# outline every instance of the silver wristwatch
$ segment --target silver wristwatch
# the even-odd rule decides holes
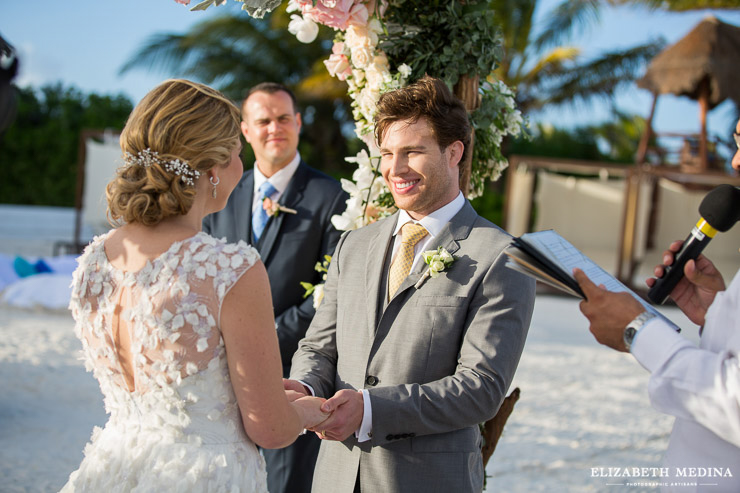
[[[640,329],[650,320],[656,317],[656,315],[645,310],[632,320],[626,327],[623,333],[623,338],[627,351],[630,351],[631,346],[635,336]]]

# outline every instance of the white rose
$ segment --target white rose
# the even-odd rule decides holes
[[[316,39],[319,29],[317,24],[311,20],[296,14],[291,15],[291,20],[288,27],[289,32],[295,35],[298,40],[303,43],[311,43]]]
[[[369,65],[373,57],[373,51],[371,47],[367,46],[359,46],[351,48],[351,60],[353,65],[358,68],[364,68]]]
[[[367,81],[367,85],[371,90],[378,91],[385,79],[384,74],[382,70],[378,65],[374,64],[369,64],[365,69],[365,74]]]
[[[440,252],[440,260],[446,264],[450,263],[454,260],[451,254],[445,250],[444,250]]]
[[[365,117],[366,120],[370,121],[375,113],[376,111],[376,104],[380,96],[379,91],[366,88],[360,93],[358,100],[360,107],[360,109]]]
[[[353,69],[352,72],[352,76],[355,83],[359,86],[361,86],[365,81],[365,76],[364,71],[355,69]]]
[[[376,46],[378,42],[378,37],[375,32],[368,30],[366,26],[356,25],[350,25],[345,32],[344,42],[350,49],[362,46]]]
[[[435,259],[430,263],[431,272],[433,277],[437,277],[433,275],[442,271],[443,271],[445,267],[444,263],[441,260]]]

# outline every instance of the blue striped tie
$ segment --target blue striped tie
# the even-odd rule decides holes
[[[265,181],[259,188],[257,193],[260,198],[260,201],[252,216],[252,224],[254,243],[258,242],[262,234],[269,219],[267,212],[262,205],[265,198],[268,198],[277,191],[269,181]]]

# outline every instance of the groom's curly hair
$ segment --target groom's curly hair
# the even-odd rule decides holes
[[[440,148],[445,149],[454,142],[461,141],[465,147],[460,162],[465,162],[469,152],[472,133],[467,111],[462,101],[453,94],[442,80],[425,76],[408,86],[383,94],[377,104],[377,111],[375,117],[375,134],[376,142],[380,145],[391,124],[400,121],[405,121],[410,125],[416,123],[421,117],[426,119]]]
[[[140,223],[146,225],[154,225],[171,216],[186,214],[190,209],[196,194],[197,178],[189,183],[182,180],[182,174],[166,169],[165,165],[178,160],[200,173],[200,180],[207,179],[204,174],[215,166],[227,166],[241,136],[239,109],[221,93],[207,86],[182,79],[172,79],[164,82],[148,93],[133,110],[121,135],[120,142],[122,152],[136,156],[147,149],[157,153],[157,161],[144,165],[136,159],[128,159],[127,165],[119,168],[114,178],[105,188],[111,222]]]

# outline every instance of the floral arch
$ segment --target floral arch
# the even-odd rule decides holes
[[[345,160],[357,166],[351,181],[342,179],[342,186],[350,195],[345,212],[331,221],[338,230],[353,230],[396,211],[392,196],[380,177],[379,157],[373,136],[373,121],[376,103],[382,93],[401,87],[425,74],[443,79],[467,106],[474,131],[474,149],[469,162],[465,163],[461,187],[466,196],[473,198],[483,194],[485,182],[497,180],[508,164],[500,149],[504,136],[519,136],[524,124],[520,111],[516,108],[513,91],[491,75],[500,57],[500,41],[494,28],[487,0],[288,0],[288,12],[292,14],[288,30],[302,42],[309,43],[315,40],[321,23],[336,31],[331,54],[324,62],[329,73],[346,83],[352,103],[355,132],[368,148]],[[260,18],[281,4],[283,0],[237,0],[252,17]],[[227,0],[204,0],[191,8],[197,11],[224,4]],[[174,0],[187,5],[191,0]]]

